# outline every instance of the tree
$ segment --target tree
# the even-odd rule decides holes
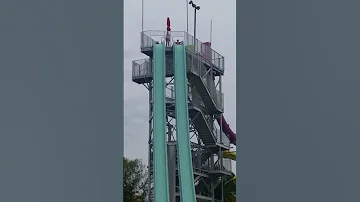
[[[124,177],[123,186],[124,198],[124,202],[144,202],[146,198],[147,194],[147,186],[148,182],[147,177],[147,172],[145,168],[145,165],[138,159],[131,160],[131,159],[124,158]]]

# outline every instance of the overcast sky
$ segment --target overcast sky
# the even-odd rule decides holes
[[[125,23],[124,27],[125,59],[124,57],[125,103],[125,156],[131,158],[140,158],[146,163],[148,156],[148,94],[147,89],[143,86],[135,83],[131,81],[132,61],[147,57],[140,52],[141,11],[141,0],[124,1],[124,19]],[[197,38],[204,42],[209,41],[210,37],[210,20],[212,19],[213,26],[212,37],[212,45],[213,49],[225,57],[225,75],[223,81],[223,91],[225,95],[225,110],[224,115],[232,129],[236,132],[236,104],[235,100],[236,82],[235,78],[236,72],[235,43],[236,37],[235,0],[229,0],[219,5],[219,1],[213,0],[198,0],[193,1],[202,8],[197,13]],[[170,16],[171,22],[171,27],[173,31],[186,31],[186,0],[144,0],[144,30],[165,30],[166,26],[166,18]],[[189,9],[189,31],[193,36],[193,9]],[[235,162],[232,167],[235,168]]]

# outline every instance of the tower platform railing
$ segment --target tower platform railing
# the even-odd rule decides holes
[[[219,143],[220,143],[226,146],[230,146],[230,141],[228,137],[226,136],[224,132],[223,132],[219,129],[214,126],[213,132],[215,136]]]
[[[176,41],[182,42],[185,46],[187,51],[194,52],[199,56],[210,62],[210,64],[214,66],[221,71],[224,72],[224,57],[220,54],[212,49],[208,44],[202,42],[197,39],[194,39],[194,37],[188,33],[183,31],[170,31],[170,40],[168,46],[172,46]],[[156,42],[162,43],[166,43],[165,38],[166,40],[166,35],[167,31],[153,30],[150,30],[141,32],[141,44],[140,46],[141,50],[152,48],[153,44]]]
[[[215,163],[215,167],[214,167],[215,169],[213,170],[220,170],[228,172],[231,172],[232,170],[232,165],[231,165],[232,163],[230,159],[222,158],[224,159],[218,159]],[[222,163],[222,167],[221,165]]]
[[[145,58],[147,59],[142,59],[133,61],[132,64],[132,77],[133,81],[137,81],[139,80],[146,81],[150,81],[152,78],[152,63],[150,58]],[[203,82],[203,83],[210,91],[211,95],[216,103],[217,107],[220,109],[224,109],[224,93],[219,90],[216,89],[215,86],[208,86],[208,85],[205,78],[202,78]],[[168,68],[167,66],[166,71],[167,76],[173,76],[173,68]],[[189,67],[188,71],[199,71],[197,70]]]
[[[136,79],[148,77],[152,77],[152,75],[151,60],[148,58],[144,59],[142,59],[133,61],[132,64],[132,76],[133,80]]]

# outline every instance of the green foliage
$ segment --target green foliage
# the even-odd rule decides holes
[[[131,159],[124,158],[124,177],[123,186],[124,198],[124,202],[144,202],[147,194],[147,182],[148,184],[147,177],[148,177],[145,165],[138,159],[131,160]]]

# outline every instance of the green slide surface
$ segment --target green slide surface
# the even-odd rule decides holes
[[[169,193],[167,160],[166,124],[166,118],[165,95],[165,46],[162,44],[153,44],[153,86],[154,84],[153,93],[153,145],[154,173],[154,201],[159,202],[169,202]]]
[[[192,158],[190,143],[189,130],[189,126],[187,92],[187,83],[186,60],[185,49],[184,45],[174,45],[174,72],[175,94],[176,126],[177,146],[177,150],[179,170],[180,194],[180,202],[196,202],[196,197],[195,192],[193,175]]]

